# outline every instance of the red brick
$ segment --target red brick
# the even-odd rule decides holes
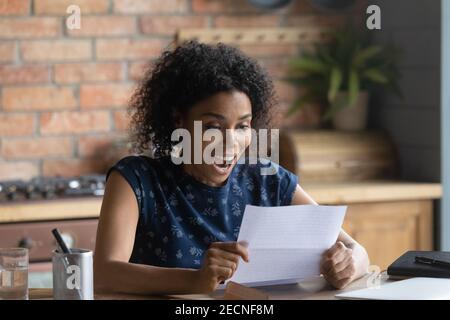
[[[27,86],[25,87],[4,87],[2,95],[2,105],[5,110],[41,110],[64,109],[71,109],[77,107],[77,102],[73,88],[63,87],[41,86]]]
[[[228,27],[232,28],[237,27],[275,27],[279,26],[280,22],[280,15],[250,15],[228,16],[217,16],[214,20],[214,27]]]
[[[114,126],[115,130],[120,132],[127,131],[129,127],[130,123],[130,118],[126,110],[121,110],[119,111],[115,111],[113,115],[114,121]]]
[[[65,64],[54,64],[54,73],[55,81],[59,83],[72,83],[96,81],[118,81],[123,79],[122,72],[122,64],[118,63],[69,63]]]
[[[89,17],[83,17],[81,21],[81,28],[79,29],[67,30],[67,33],[71,36],[79,36],[83,37],[88,36],[88,37],[105,36],[131,35],[136,33],[136,18],[129,16],[91,16]]]
[[[114,153],[114,157],[117,153],[125,154],[127,150],[126,136],[113,134],[108,135],[81,136],[78,141],[78,153],[81,157],[85,158],[90,157],[98,158],[103,157],[108,154],[113,155]]]
[[[29,17],[25,19],[21,18],[4,18],[0,19],[0,38],[11,39],[36,38],[44,38],[55,37],[60,34],[61,24],[60,20],[58,18],[46,17]]]
[[[23,138],[3,139],[2,144],[2,156],[6,159],[35,158],[39,158],[53,156],[70,156],[73,152],[73,144],[70,138],[49,137],[45,138],[37,137],[31,138]]]
[[[146,13],[182,13],[187,12],[188,8],[188,0],[163,0],[165,1],[157,0],[114,0],[113,4],[114,12],[123,13],[131,13],[135,14]]]
[[[81,111],[83,112],[74,111],[72,112],[52,112],[42,113],[40,117],[40,133],[47,135],[53,134],[72,133],[102,132],[109,131],[110,125],[110,116],[108,111]]]
[[[250,5],[247,1],[239,0],[192,0],[192,8],[193,12],[198,13],[249,13],[263,11],[255,6]]]
[[[261,65],[270,75],[274,79],[286,77],[288,75],[289,65],[288,59],[261,59],[263,60],[259,61]]]
[[[98,173],[105,174],[110,164],[104,162],[104,160],[88,159],[43,159],[43,176],[57,176],[70,177],[82,175]]]
[[[133,86],[128,84],[83,84],[80,89],[80,104],[81,108],[92,108],[111,107],[115,107],[126,106],[129,99],[132,93]]]
[[[71,5],[79,5],[81,12],[81,14],[104,13],[108,12],[109,8],[109,0],[34,0],[34,11],[36,15],[51,15],[66,16],[67,14],[66,9]]]
[[[28,15],[30,10],[30,0],[0,0],[0,15]]]
[[[19,113],[21,114],[7,113],[2,113],[0,116],[0,136],[4,137],[7,136],[18,136],[31,135],[35,130],[34,114],[28,114]]]
[[[317,15],[295,15],[286,17],[286,25],[288,26],[301,27],[305,26],[306,27],[314,26],[315,27],[330,27],[335,28],[343,25],[347,22],[347,17],[343,15],[321,15],[315,14]]]
[[[22,42],[21,47],[22,56],[25,61],[45,61],[43,62],[51,61],[68,61],[87,60],[91,59],[92,54],[91,51],[91,42],[88,40],[56,40],[52,41],[30,41]]]
[[[16,161],[12,162],[0,162],[0,180],[7,180],[22,179],[26,180],[37,176],[39,172],[37,163],[25,161]]]
[[[164,41],[156,39],[103,39],[101,40],[97,40],[96,47],[96,55],[99,60],[109,60],[144,59],[149,59],[157,57],[160,55],[166,44]]]
[[[299,51],[299,47],[297,45],[289,44],[281,44],[276,45],[268,44],[251,44],[245,45],[240,46],[241,50],[246,53],[246,54],[255,58],[280,58],[293,57],[297,55]]]
[[[205,16],[145,16],[140,18],[140,27],[143,33],[150,34],[175,35],[178,29],[189,28],[204,28],[208,27],[208,18]]]
[[[11,62],[14,60],[15,56],[15,43],[13,42],[0,42],[0,62],[4,63],[5,62]]]
[[[128,70],[128,75],[129,79],[136,81],[137,81],[141,80],[144,74],[151,65],[149,61],[139,61],[135,62],[131,62],[129,65]]]
[[[50,81],[49,74],[49,66],[33,65],[0,65],[0,85],[10,84],[39,83],[44,83]]]

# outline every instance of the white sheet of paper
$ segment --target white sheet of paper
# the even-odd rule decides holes
[[[230,280],[239,283],[254,286],[295,282],[311,277],[320,275],[320,262],[322,254],[335,243],[341,229],[347,206],[330,206],[304,205],[269,207],[262,207],[247,205],[245,209],[238,240],[248,243],[249,256],[250,262],[240,261],[237,271]]]

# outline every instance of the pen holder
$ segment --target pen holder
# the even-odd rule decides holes
[[[91,250],[72,248],[70,254],[61,253],[55,250],[54,249],[52,259],[53,275],[53,295],[55,300],[93,300],[93,255]]]

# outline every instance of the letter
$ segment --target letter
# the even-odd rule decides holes
[[[182,314],[181,307],[176,307],[175,314],[180,315]]]
[[[66,283],[67,289],[73,290],[74,289],[80,290],[80,267],[76,265],[71,265],[67,267],[66,272],[68,274],[72,274],[67,278]]]
[[[367,27],[370,31],[375,29],[380,30],[381,28],[381,10],[379,6],[377,5],[370,5],[367,9],[366,14],[371,14],[367,19],[366,23]]]
[[[206,146],[203,152],[203,158],[205,164],[213,164],[216,156],[219,157],[223,157],[223,136],[221,131],[217,129],[209,129],[204,132],[203,141],[210,142],[214,138],[212,142]]]
[[[171,135],[171,142],[179,142],[181,137],[182,141],[174,146],[171,152],[171,159],[173,163],[178,165],[183,163],[186,164],[191,164],[191,137],[190,132],[186,129],[182,128],[178,128],[173,131]]]
[[[71,14],[71,15],[67,17],[66,22],[66,26],[69,30],[80,29],[81,29],[81,10],[79,6],[75,5],[71,5],[67,8],[66,13]]]

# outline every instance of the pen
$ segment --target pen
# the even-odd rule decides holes
[[[52,230],[52,232],[59,246],[62,251],[62,253],[66,254],[70,254],[71,252],[71,251],[67,246],[63,239],[62,239],[61,235],[57,229],[56,228]]]
[[[415,258],[415,262],[429,265],[434,266],[438,266],[448,268],[450,268],[450,262],[444,261],[439,260],[425,257],[421,256],[416,256]]]

